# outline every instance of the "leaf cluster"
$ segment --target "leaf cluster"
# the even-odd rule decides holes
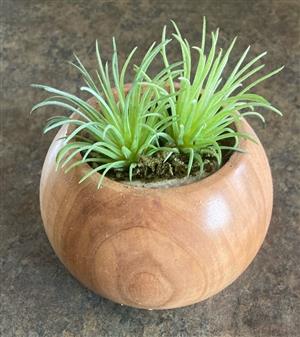
[[[172,21],[175,31],[172,36],[181,49],[181,60],[174,63],[169,62],[166,48],[172,40],[166,37],[166,26],[163,30],[161,42],[150,46],[139,65],[133,65],[134,75],[130,87],[126,86],[126,76],[134,54],[137,48],[133,49],[120,68],[117,47],[114,37],[111,65],[103,62],[97,41],[96,45],[97,69],[93,75],[89,73],[76,55],[73,65],[82,76],[85,83],[80,89],[93,97],[97,103],[97,107],[77,96],[45,85],[33,85],[53,95],[34,106],[32,110],[48,106],[58,106],[73,113],[69,116],[56,116],[48,120],[44,132],[66,125],[72,125],[72,131],[65,137],[64,144],[57,156],[57,167],[64,168],[66,172],[86,162],[93,167],[81,178],[80,183],[96,172],[100,172],[98,188],[102,185],[103,178],[109,170],[123,171],[127,169],[130,181],[141,158],[150,157],[162,151],[166,161],[175,153],[187,156],[188,162],[186,175],[189,175],[194,165],[199,166],[202,174],[204,162],[203,158],[208,155],[215,158],[219,166],[222,166],[223,150],[232,150],[239,151],[238,144],[241,138],[251,138],[250,135],[237,131],[235,127],[241,118],[252,115],[265,122],[264,118],[257,108],[265,108],[281,115],[281,112],[263,97],[250,91],[257,85],[282,70],[281,68],[259,77],[244,87],[244,82],[260,71],[265,66],[256,64],[267,52],[262,53],[246,63],[244,61],[251,47],[248,46],[225,81],[222,77],[237,38],[234,39],[226,51],[217,50],[219,30],[211,33],[211,46],[206,48],[206,22],[204,17],[201,46],[191,46],[181,33],[176,24]],[[164,65],[160,72],[151,78],[148,74],[150,65],[160,54]],[[192,75],[192,49],[198,54],[195,73]],[[231,146],[224,145],[224,140],[233,139],[235,143]]]

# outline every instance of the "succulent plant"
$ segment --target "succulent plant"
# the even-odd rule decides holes
[[[166,131],[172,140],[169,146],[173,146],[181,152],[187,153],[189,157],[188,174],[196,160],[203,169],[203,155],[209,154],[216,158],[218,165],[222,165],[222,150],[226,149],[239,151],[238,140],[242,137],[251,139],[250,135],[236,131],[234,125],[242,118],[248,116],[255,116],[266,122],[261,113],[255,111],[258,107],[269,109],[281,115],[283,114],[263,97],[250,91],[253,87],[281,71],[283,67],[277,69],[244,86],[244,82],[249,78],[260,71],[265,65],[255,65],[267,52],[262,53],[244,65],[242,65],[250,49],[250,46],[245,50],[226,80],[223,80],[222,76],[236,41],[235,37],[225,53],[222,49],[217,53],[217,45],[219,33],[219,29],[211,33],[212,45],[206,54],[206,22],[204,17],[201,46],[190,47],[189,43],[181,34],[175,22],[172,22],[175,29],[173,36],[180,46],[182,57],[183,71],[179,78],[179,85],[174,85],[174,78],[170,70],[167,83],[168,91],[165,83],[159,88],[161,95],[169,96],[168,101],[169,113],[165,112],[166,117],[171,113],[173,118],[171,124]],[[164,27],[162,38],[162,56],[166,70],[171,68],[166,51],[166,27]],[[198,52],[198,60],[195,74],[192,76],[192,63],[191,48]],[[233,140],[234,144],[230,146],[222,144],[225,139]],[[155,82],[148,85],[158,87]]]
[[[102,61],[99,45],[96,41],[96,52],[98,67],[93,77],[75,54],[76,63],[71,63],[81,74],[86,84],[81,90],[91,95],[97,103],[98,108],[76,95],[44,85],[33,85],[54,95],[33,106],[32,111],[45,106],[57,106],[72,112],[71,116],[56,116],[48,120],[43,132],[65,125],[72,125],[72,130],[64,140],[64,145],[57,155],[57,168],[62,167],[67,171],[86,162],[93,167],[80,181],[80,183],[96,172],[100,172],[98,188],[101,186],[103,178],[110,170],[127,171],[129,179],[133,179],[133,172],[141,158],[154,156],[159,152],[164,152],[164,162],[174,154],[185,155],[188,159],[186,175],[190,174],[194,165],[200,168],[200,175],[204,167],[204,158],[210,156],[216,160],[218,166],[222,166],[224,150],[239,150],[238,144],[240,138],[252,138],[247,134],[239,132],[234,128],[241,118],[252,115],[258,117],[264,122],[264,117],[255,108],[265,108],[280,114],[282,113],[263,97],[250,91],[256,85],[279,72],[283,67],[264,75],[244,86],[244,82],[261,70],[265,66],[256,64],[267,52],[262,53],[243,65],[245,59],[251,47],[248,46],[225,81],[222,76],[237,38],[235,38],[225,52],[221,49],[217,52],[219,30],[211,33],[212,43],[206,54],[206,23],[204,17],[201,46],[191,46],[182,36],[174,21],[175,32],[172,37],[180,45],[182,60],[169,64],[166,48],[172,39],[166,39],[166,26],[163,30],[161,43],[151,45],[138,66],[134,66],[134,77],[129,88],[125,86],[127,71],[137,48],[133,49],[120,70],[116,43],[114,37],[111,65]],[[160,72],[151,78],[147,73],[149,67],[158,54],[162,55],[164,65]],[[199,54],[195,74],[192,74],[192,48]],[[232,140],[232,144],[224,144],[224,140]],[[80,159],[70,163],[80,153]]]

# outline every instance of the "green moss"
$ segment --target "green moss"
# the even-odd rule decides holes
[[[186,177],[188,168],[188,156],[181,154],[174,153],[166,159],[166,154],[159,152],[151,157],[141,156],[136,166],[133,170],[133,174],[132,176],[133,180],[140,180],[149,182],[150,181],[163,180]],[[193,176],[199,175],[199,178],[206,176],[215,172],[218,168],[217,162],[214,157],[207,155],[204,159],[204,164],[202,172],[200,174],[200,168],[199,164],[195,162],[190,173]],[[107,175],[112,179],[119,181],[124,181],[129,180],[128,170],[113,170]]]

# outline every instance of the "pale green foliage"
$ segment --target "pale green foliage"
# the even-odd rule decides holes
[[[154,42],[146,53],[139,66],[134,67],[135,71],[132,85],[127,94],[125,88],[125,79],[128,67],[137,48],[134,48],[125,61],[123,67],[119,70],[118,53],[114,38],[111,67],[102,61],[98,44],[96,41],[96,53],[98,66],[95,76],[91,75],[76,56],[76,63],[71,63],[81,74],[86,84],[81,90],[93,96],[99,105],[97,109],[84,100],[72,94],[45,85],[32,85],[55,95],[35,105],[31,111],[47,106],[57,106],[72,112],[72,117],[59,116],[50,118],[43,132],[65,125],[73,125],[73,130],[66,138],[64,144],[57,156],[57,167],[62,167],[67,171],[84,163],[94,164],[93,168],[79,182],[100,171],[98,188],[102,184],[102,179],[109,170],[128,170],[131,181],[133,171],[141,156],[152,156],[158,151],[164,151],[170,154],[177,152],[187,154],[189,159],[187,174],[188,176],[196,161],[202,172],[206,155],[216,158],[218,164],[222,165],[222,152],[226,149],[239,151],[238,142],[241,137],[252,138],[248,135],[238,132],[234,127],[242,117],[252,115],[258,117],[264,122],[263,116],[255,108],[266,108],[281,115],[280,111],[271,105],[265,98],[250,91],[256,85],[279,72],[282,68],[277,69],[244,86],[244,82],[265,67],[256,63],[267,53],[262,53],[244,65],[250,46],[245,50],[226,80],[222,80],[222,74],[228,62],[236,37],[225,52],[217,50],[219,30],[211,33],[212,40],[210,49],[206,53],[206,23],[204,18],[201,46],[190,47],[188,42],[182,35],[173,21],[175,32],[173,36],[181,48],[182,60],[170,65],[165,47],[172,41],[166,38],[166,27],[164,27],[161,44],[155,46]],[[164,63],[163,69],[151,79],[147,74],[148,69],[153,60],[160,52]],[[192,76],[192,48],[199,54],[195,74]],[[225,139],[234,139],[234,146],[222,145]],[[81,154],[81,158],[70,165],[73,158],[78,158],[77,154]],[[114,87],[118,95],[112,92]]]
[[[203,167],[202,156],[208,153],[215,157],[221,166],[222,160],[222,150],[229,148],[220,144],[221,139],[235,138],[235,144],[231,150],[238,150],[238,138],[243,137],[250,138],[247,134],[240,133],[233,129],[233,123],[237,123],[242,117],[251,115],[259,117],[264,122],[263,116],[254,109],[258,107],[269,109],[281,115],[280,111],[274,107],[263,97],[250,92],[253,87],[282,70],[283,67],[275,70],[257,79],[243,88],[243,82],[262,69],[264,65],[255,66],[258,60],[265,56],[266,51],[242,66],[251,46],[249,46],[242,55],[228,78],[224,81],[221,76],[227,64],[232,49],[236,41],[236,37],[232,42],[226,52],[221,49],[217,53],[217,46],[219,30],[211,33],[212,44],[207,54],[205,51],[206,43],[206,23],[204,17],[203,24],[201,48],[196,46],[192,47],[199,54],[195,75],[191,74],[192,63],[191,56],[191,48],[187,40],[183,38],[176,24],[172,22],[175,29],[173,36],[179,44],[181,49],[183,65],[183,73],[179,79],[180,83],[176,88],[174,84],[172,73],[168,72],[170,76],[167,82],[170,89],[166,91],[166,84],[160,88],[161,95],[170,95],[168,105],[174,120],[171,125],[166,131],[173,140],[174,146],[182,152],[189,153],[189,172],[195,159]],[[162,56],[166,68],[170,67],[166,52],[166,45],[162,44]],[[166,41],[166,27],[163,28],[162,41]]]
[[[81,179],[81,182],[96,172],[102,172],[99,187],[103,178],[110,169],[128,169],[130,178],[134,167],[141,155],[150,156],[157,151],[158,137],[165,137],[164,130],[170,118],[165,118],[161,112],[165,107],[164,99],[158,95],[158,90],[149,86],[143,89],[141,83],[145,79],[147,69],[156,55],[160,52],[162,45],[169,43],[169,39],[156,47],[154,42],[145,55],[139,67],[137,67],[131,87],[126,96],[124,87],[127,68],[136,49],[135,47],[126,60],[119,73],[118,55],[115,41],[113,38],[113,53],[111,69],[113,81],[110,80],[110,70],[108,64],[103,65],[98,45],[96,41],[96,51],[98,66],[94,80],[76,56],[77,64],[73,64],[82,75],[86,84],[81,90],[90,93],[97,101],[101,109],[95,109],[92,105],[76,96],[44,85],[33,85],[55,95],[34,106],[32,111],[44,106],[60,106],[78,115],[71,117],[59,116],[51,118],[43,131],[46,132],[66,124],[75,126],[74,130],[65,140],[65,144],[57,155],[57,166],[65,167],[78,153],[84,153],[82,159],[66,167],[67,171],[83,163],[95,163],[99,165]],[[166,80],[168,69],[172,70],[176,64],[156,75],[153,79],[155,83],[163,86]],[[117,95],[113,94],[112,87],[116,88]]]

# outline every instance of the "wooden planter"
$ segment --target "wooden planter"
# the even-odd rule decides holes
[[[158,309],[174,308],[189,305],[203,300],[219,292],[231,283],[246,269],[257,253],[265,237],[270,220],[272,209],[272,182],[270,169],[263,147],[248,140],[242,140],[240,146],[247,154],[234,153],[226,164],[214,174],[198,182],[183,186],[161,189],[152,189],[130,186],[104,178],[104,188],[97,190],[98,174],[94,175],[82,184],[77,184],[81,177],[91,168],[87,165],[80,166],[66,174],[61,170],[55,171],[55,159],[63,141],[58,139],[66,135],[68,129],[64,126],[57,134],[50,147],[43,168],[40,189],[41,212],[46,232],[51,244],[57,255],[69,271],[83,284],[97,293],[116,302],[139,308]],[[242,121],[238,130],[256,135],[246,121]]]

